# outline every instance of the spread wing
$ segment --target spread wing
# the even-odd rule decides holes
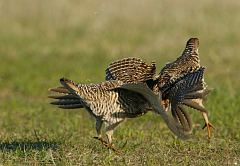
[[[152,90],[147,86],[143,83],[139,83],[135,84],[133,83],[131,84],[124,84],[121,86],[117,88],[120,89],[126,89],[133,92],[137,93],[143,96],[148,102],[153,109],[159,114],[160,114],[163,119],[171,131],[180,138],[183,139],[187,139],[189,135],[186,133],[185,129],[173,120],[172,117],[167,114],[166,111],[165,112],[160,104],[159,100],[161,100],[161,98],[159,98],[159,95],[154,94]]]
[[[167,99],[168,97],[171,106],[171,110],[172,114],[176,121],[178,121],[187,131],[191,131],[192,127],[191,120],[189,116],[185,111],[183,107],[183,101],[186,99],[190,99],[202,97],[200,96],[205,94],[203,94],[206,88],[205,89],[205,84],[203,78],[204,71],[205,67],[200,67],[199,69],[191,73],[189,73],[183,77],[178,79],[175,84],[173,84],[171,88],[168,90],[167,94],[164,94]]]
[[[112,62],[108,67],[106,70],[106,80],[118,80],[123,82],[124,83],[131,83],[144,82],[149,80],[153,80],[156,70],[155,63],[148,64],[142,61],[141,59],[137,58],[125,58],[118,61]]]
[[[205,68],[204,67],[200,67],[197,71],[190,73],[186,75],[182,78],[179,78],[176,82],[176,83],[172,85],[172,86],[169,90],[168,94],[169,98],[170,99],[175,103],[177,103],[173,105],[175,105],[180,102],[184,100],[185,95],[189,93],[194,91],[196,89],[202,90],[204,89],[204,85],[203,76]]]

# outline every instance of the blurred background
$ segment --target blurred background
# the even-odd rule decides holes
[[[72,141],[80,147],[83,143],[91,146],[90,136],[94,136],[95,132],[94,126],[87,116],[86,111],[62,111],[49,105],[48,88],[57,86],[59,78],[66,77],[81,83],[102,82],[105,77],[105,69],[110,62],[125,57],[138,57],[148,62],[155,61],[159,70],[168,62],[175,60],[182,52],[188,39],[197,36],[200,40],[200,47],[199,52],[202,65],[207,67],[205,79],[209,86],[215,89],[205,105],[209,109],[211,122],[216,126],[215,137],[236,142],[232,145],[237,149],[230,155],[235,156],[239,154],[240,128],[240,105],[240,72],[239,68],[240,60],[240,1],[230,0],[176,1],[160,0],[123,0],[119,1],[103,0],[80,0],[20,0],[0,0],[0,137],[3,143],[14,141],[35,140],[36,134],[32,131],[37,131],[43,140],[56,140],[60,138],[69,140],[69,145]],[[136,130],[140,131],[152,127],[159,128],[159,117],[154,118],[150,114],[139,119],[124,123],[115,136],[119,138],[126,136],[127,132],[134,131],[136,136],[140,134]],[[203,125],[203,120],[200,114],[195,111],[190,111],[196,126]],[[19,156],[18,152],[10,151],[5,160],[14,158],[22,161],[24,157]],[[197,127],[195,134],[205,138],[206,132]],[[170,135],[162,122],[161,126],[167,135]],[[143,139],[150,137],[153,133],[143,135]],[[29,160],[36,161],[31,157],[33,153],[29,151]],[[79,142],[74,142],[76,133]],[[4,158],[3,151],[0,157]],[[228,141],[225,146],[230,146]]]

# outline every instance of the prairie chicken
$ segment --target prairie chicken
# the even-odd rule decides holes
[[[195,86],[189,87],[185,87],[185,92],[184,90],[185,95],[181,94],[182,96],[181,100],[179,100],[179,96],[171,96],[175,93],[175,89],[181,88],[179,87],[176,88],[178,81],[190,74],[204,67],[200,67],[200,62],[198,50],[199,46],[199,38],[190,38],[187,42],[186,46],[181,56],[177,58],[174,62],[166,64],[160,72],[156,80],[155,88],[154,86],[155,91],[160,91],[162,94],[162,99],[166,109],[170,109],[168,108],[171,107],[172,114],[174,118],[180,120],[181,124],[188,124],[188,126],[184,125],[183,126],[190,131],[192,127],[191,126],[189,116],[183,109],[183,105],[187,106],[202,112],[205,122],[205,124],[203,128],[207,127],[208,133],[208,138],[210,138],[210,131],[213,126],[211,124],[208,119],[208,111],[204,108],[203,101],[210,92],[211,90],[207,88],[207,86],[204,80],[203,75],[200,81],[195,84]]]
[[[112,144],[112,140],[113,130],[122,122],[127,118],[134,118],[146,114],[150,109],[148,109],[149,107],[153,108],[151,110],[161,115],[169,128],[175,134],[180,138],[184,139],[188,136],[185,132],[162,108],[159,102],[159,96],[155,95],[144,83],[130,84],[123,83],[122,81],[116,80],[108,81],[97,84],[90,84],[86,85],[82,84],[77,84],[70,80],[62,78],[60,81],[62,87],[53,88],[49,91],[60,93],[60,96],[50,96],[50,98],[57,99],[57,101],[51,103],[57,105],[58,105],[62,108],[76,108],[83,107],[87,109],[90,114],[94,116],[96,120],[96,124],[97,138],[106,146],[111,149],[116,150]],[[106,131],[107,141],[104,140],[101,135],[101,129],[104,122],[106,125]]]

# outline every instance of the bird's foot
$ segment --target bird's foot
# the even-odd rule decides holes
[[[122,151],[116,148],[115,147],[113,144],[109,143],[101,137],[93,137],[93,138],[98,140],[101,141],[102,145],[103,145],[109,149],[113,151],[117,154],[119,155],[122,154]]]
[[[210,140],[211,136],[211,129],[214,129],[214,127],[211,123],[207,122],[209,123],[205,123],[205,124],[202,129],[208,128],[207,129],[208,133],[208,137]]]
[[[109,143],[106,147],[111,150],[115,152],[117,155],[121,155],[122,153],[122,151],[118,149],[112,144]]]

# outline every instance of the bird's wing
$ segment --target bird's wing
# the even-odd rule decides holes
[[[171,87],[168,92],[169,99],[171,99],[171,101],[177,104],[173,104],[176,105],[181,102],[188,93],[194,91],[191,89],[194,89],[195,91],[196,88],[200,90],[204,89],[203,75],[204,73],[205,68],[204,67],[200,67],[199,69],[191,73],[189,73],[183,77],[178,79]]]
[[[204,92],[205,87],[204,86],[203,76],[205,67],[200,67],[197,71],[190,73],[189,73],[182,78],[179,78],[176,82],[176,83],[172,85],[172,87],[168,90],[168,94],[165,94],[168,99],[169,99],[171,106],[171,111],[174,118],[177,121],[181,124],[186,131],[191,131],[192,127],[191,120],[188,115],[185,111],[183,107],[183,101],[186,99],[191,99],[196,98],[201,95],[201,92]],[[199,89],[198,90],[198,91],[195,90]]]
[[[200,67],[200,61],[198,51],[199,43],[199,39],[197,38],[191,38],[187,41],[186,46],[181,56],[177,58],[174,62],[170,63],[167,63],[161,70],[159,74],[158,79],[159,88],[161,88],[161,91],[164,91],[169,88],[172,83],[177,79],[184,76],[185,75],[196,70]]]
[[[171,110],[174,120],[175,118],[175,121],[181,125],[185,131],[186,132],[191,133],[192,129],[192,122],[191,118],[187,112],[185,110],[183,106],[184,105],[179,104],[174,110],[172,108],[172,112]]]
[[[123,82],[124,83],[131,83],[144,82],[148,80],[152,80],[155,74],[156,70],[155,63],[148,64],[142,61],[141,59],[137,58],[126,58],[113,62],[107,67],[106,72],[106,80],[118,80]]]
[[[116,89],[123,89],[131,91],[139,94],[143,96],[148,102],[155,111],[162,116],[163,119],[171,131],[180,138],[183,139],[187,139],[189,135],[185,132],[185,130],[168,115],[163,109],[159,101],[161,100],[158,95],[154,94],[152,90],[147,86],[143,83],[139,83],[135,84],[134,83],[132,84],[124,84]]]

